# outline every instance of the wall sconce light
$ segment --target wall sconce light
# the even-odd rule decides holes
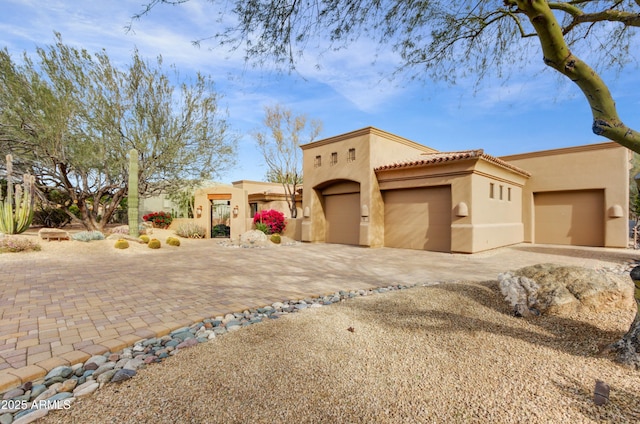
[[[202,206],[198,206],[196,209],[196,218],[200,218],[202,215],[202,210],[203,210]]]
[[[456,207],[456,216],[461,217],[465,217],[469,216],[469,214],[468,205],[464,202],[460,202]]]
[[[362,205],[361,208],[361,217],[363,217],[364,218],[369,216],[369,210],[368,205]]]
[[[609,210],[609,217],[614,218],[620,218],[624,216],[624,212],[621,206],[616,204],[612,206]]]
[[[310,216],[310,210],[309,206],[305,206],[303,212],[303,217],[305,218],[309,218]]]
[[[236,218],[237,218],[239,213],[239,209],[238,205],[235,205],[233,209],[233,217]]]
[[[368,222],[369,220],[369,210],[368,205],[364,204],[362,205],[361,206],[361,222]]]

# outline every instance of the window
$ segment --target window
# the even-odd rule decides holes
[[[511,187],[507,188],[507,200],[510,201],[512,200],[511,195],[511,188],[509,188]]]
[[[258,211],[258,204],[257,202],[255,203],[250,203],[250,217],[253,218],[256,214]]]
[[[321,157],[322,156],[318,155],[316,157],[315,155],[314,167],[316,168],[321,167]]]
[[[350,148],[348,151],[348,155],[347,160],[348,162],[352,162],[355,161],[356,157],[356,153],[355,148]]]
[[[503,200],[503,187],[501,184],[499,187],[499,199],[502,200]]]
[[[330,165],[336,165],[338,161],[338,157],[337,152],[332,152],[331,154],[331,158]]]
[[[490,183],[489,192],[489,196],[492,200],[495,196],[495,187],[494,183]]]

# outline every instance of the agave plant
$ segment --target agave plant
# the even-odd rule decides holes
[[[35,177],[26,173],[23,177],[23,186],[15,185],[15,199],[14,196],[14,189],[12,179],[12,155],[6,155],[7,165],[7,194],[6,198],[0,201],[0,232],[7,234],[18,234],[26,231],[29,227],[32,221],[34,213],[34,193]]]

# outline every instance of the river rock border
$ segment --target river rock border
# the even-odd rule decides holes
[[[2,394],[2,409],[0,409],[0,424],[27,424],[47,415],[50,409],[68,409],[76,399],[88,396],[106,384],[125,381],[135,376],[138,370],[176,354],[183,349],[212,340],[223,335],[266,320],[277,319],[281,316],[311,308],[326,306],[353,298],[422,286],[439,284],[437,282],[409,285],[400,284],[365,290],[340,291],[332,294],[319,297],[277,302],[270,305],[207,319],[189,326],[177,329],[164,336],[140,340],[135,344],[119,352],[93,356],[85,362],[69,366],[60,366],[53,369],[42,380],[27,382],[16,388]]]

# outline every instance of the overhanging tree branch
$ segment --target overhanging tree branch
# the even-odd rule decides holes
[[[640,134],[624,124],[618,115],[614,100],[607,86],[597,73],[583,61],[572,53],[566,43],[561,29],[547,2],[543,0],[535,0],[531,1],[517,1],[519,8],[526,14],[539,37],[544,57],[544,63],[567,77],[581,89],[591,108],[593,119],[593,132],[618,143],[636,152],[640,152]]]

